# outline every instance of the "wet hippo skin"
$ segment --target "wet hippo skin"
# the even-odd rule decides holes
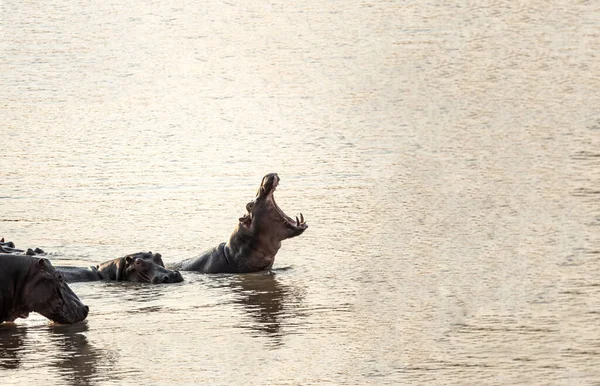
[[[160,254],[149,252],[139,252],[108,261],[95,266],[85,267],[56,266],[56,268],[62,272],[67,282],[98,281],[124,281],[154,283],[175,283],[183,281],[181,274],[177,271],[170,270],[165,268]]]
[[[48,259],[24,255],[0,254],[0,323],[7,321],[11,322],[18,318],[27,318],[30,312],[36,312],[53,321],[64,324],[72,324],[83,320],[87,317],[89,309],[80,300],[64,281],[63,274],[54,268]]]
[[[308,227],[302,214],[294,220],[283,212],[275,202],[273,194],[280,181],[279,177],[275,172],[264,176],[255,198],[246,205],[246,214],[240,218],[238,224],[232,233],[228,242],[224,242],[194,258],[187,259],[169,266],[169,268],[185,271],[196,271],[206,273],[242,273],[255,272],[272,268],[275,256],[280,248],[282,240],[298,236],[304,232]]]

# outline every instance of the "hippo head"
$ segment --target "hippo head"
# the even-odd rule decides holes
[[[264,176],[255,198],[246,205],[247,214],[239,219],[240,227],[247,230],[256,236],[263,243],[271,243],[274,249],[278,249],[282,240],[298,236],[304,232],[308,226],[305,222],[302,214],[300,212],[300,219],[296,216],[295,220],[288,216],[279,208],[274,199],[274,192],[279,183],[280,179],[276,173],[272,173]]]
[[[166,269],[159,253],[152,254],[151,252],[141,252],[125,256],[122,260],[123,266],[121,270],[123,277],[116,279],[135,282],[158,283],[173,283],[182,282],[183,278],[179,272]]]
[[[29,310],[39,313],[49,319],[62,324],[71,324],[79,322],[85,319],[88,314],[89,308],[81,302],[77,296],[63,280],[63,274],[54,268],[48,259],[44,258],[34,258],[28,274],[28,279],[23,289],[23,298]],[[26,318],[26,314],[21,316]]]

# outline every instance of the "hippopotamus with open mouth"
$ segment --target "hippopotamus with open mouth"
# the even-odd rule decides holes
[[[67,282],[96,281],[125,281],[151,283],[175,283],[184,281],[181,275],[178,271],[169,270],[165,268],[160,254],[149,252],[139,252],[108,261],[98,265],[87,268],[81,267],[58,266],[56,268],[62,272]]]
[[[89,310],[64,281],[63,274],[54,268],[48,259],[31,256],[18,256],[7,254],[0,254],[0,323],[7,321],[11,322],[18,318],[26,318],[33,311],[41,314],[52,321],[64,324],[71,324],[79,322],[86,318]]]
[[[247,214],[240,218],[237,226],[231,235],[228,242],[224,242],[194,258],[187,259],[172,265],[168,268],[186,271],[196,271],[206,273],[244,273],[255,272],[271,268],[274,262],[274,258],[281,246],[281,241],[302,234],[308,227],[302,214],[294,220],[283,212],[275,202],[273,194],[280,181],[279,176],[275,173],[270,173],[263,178],[255,199],[246,205]]]

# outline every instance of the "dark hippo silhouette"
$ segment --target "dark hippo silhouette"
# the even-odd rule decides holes
[[[275,173],[270,173],[263,178],[255,199],[246,205],[247,214],[241,217],[228,242],[224,242],[194,258],[187,259],[172,265],[168,268],[186,271],[196,271],[206,273],[244,273],[255,272],[271,268],[274,262],[274,258],[281,246],[281,241],[290,238],[298,236],[304,232],[308,226],[304,221],[302,214],[294,220],[285,214],[276,204],[273,194],[281,178]]]
[[[29,247],[27,250],[17,249],[12,241],[5,242],[3,237],[0,241],[0,253],[8,254],[12,254],[19,255],[24,254],[33,256],[34,255],[43,255],[46,253],[42,249],[38,248],[33,249]]]
[[[62,272],[67,282],[95,281],[124,281],[154,283],[175,283],[183,281],[181,274],[177,271],[169,270],[165,268],[160,254],[149,252],[139,252],[108,261],[88,268],[82,267],[59,266],[55,267]]]
[[[7,321],[11,322],[20,317],[25,318],[33,311],[41,314],[49,319],[62,324],[72,324],[83,320],[87,317],[89,309],[80,300],[64,281],[62,273],[54,268],[48,259],[31,256],[21,255],[0,254],[0,323]]]

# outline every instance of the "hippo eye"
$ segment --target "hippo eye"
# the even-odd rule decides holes
[[[55,275],[57,281],[58,280],[59,282],[63,282],[64,280],[63,274],[59,272],[58,271]]]
[[[252,201],[250,202],[246,205],[246,208],[249,213],[250,212],[253,206],[254,202]]]

